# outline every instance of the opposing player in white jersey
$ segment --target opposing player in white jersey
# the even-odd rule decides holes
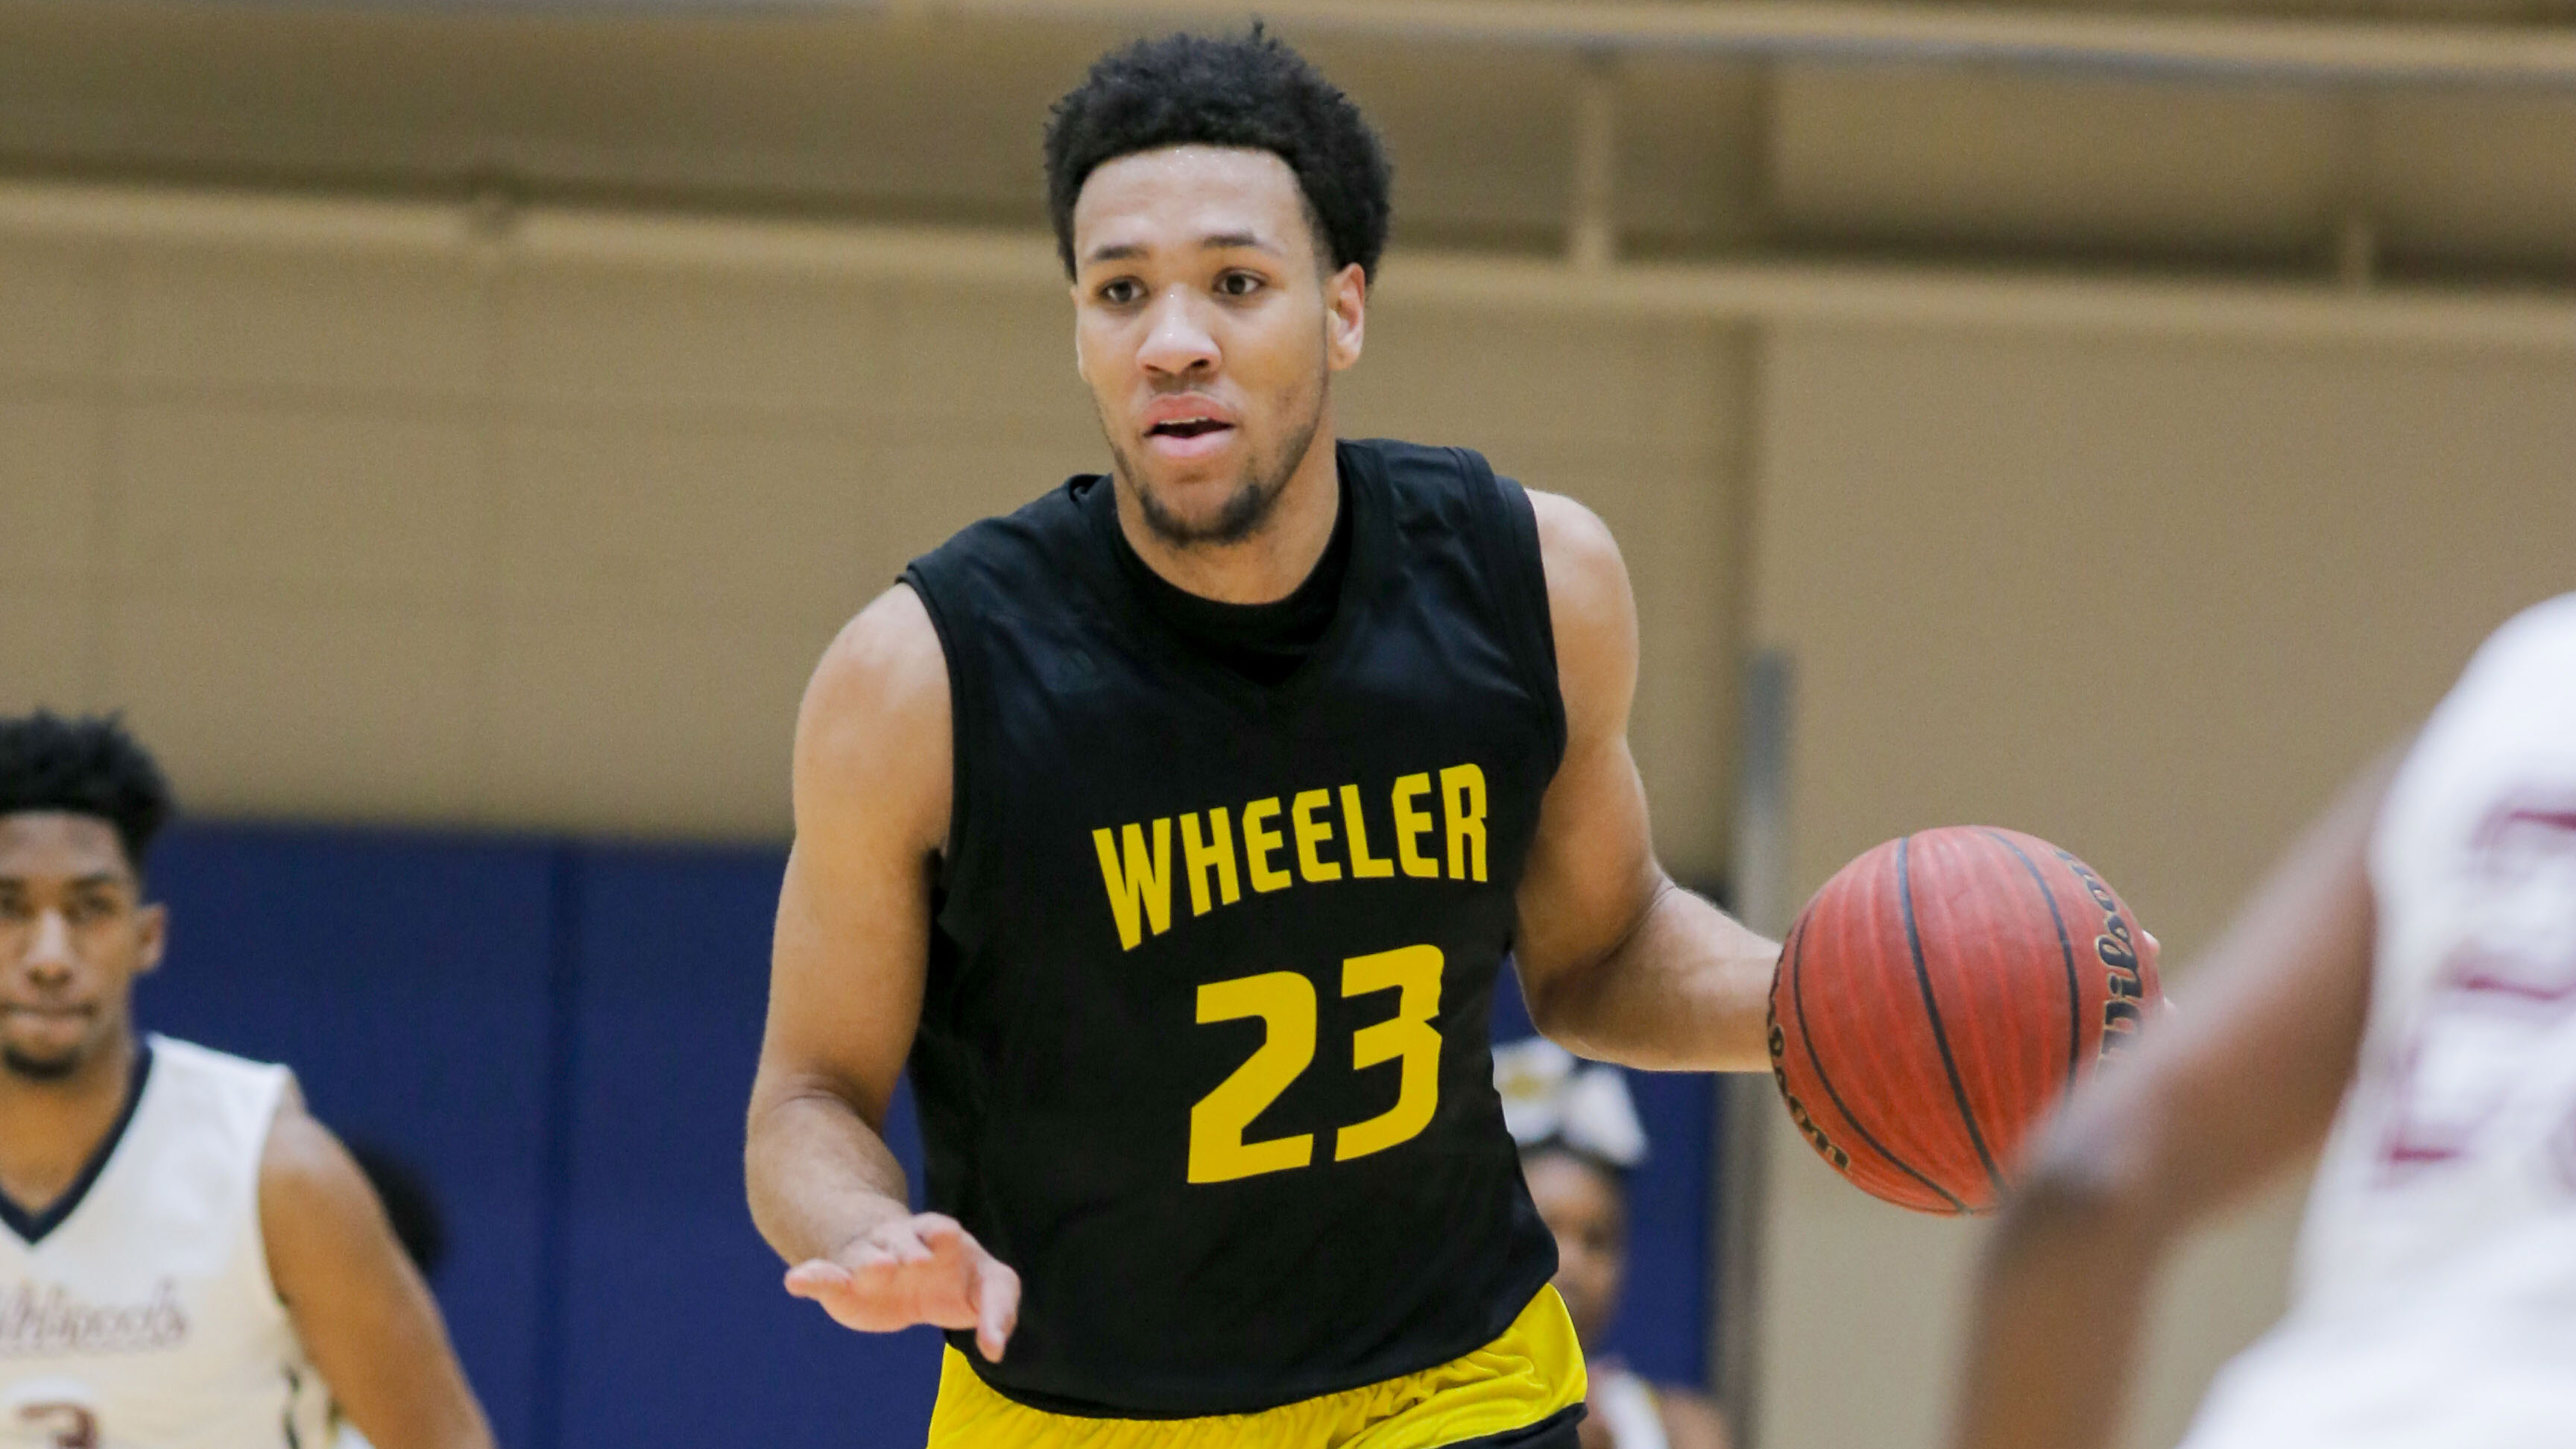
[[[2328,1135],[2303,1234],[2294,1306],[2277,1328],[2220,1374],[2184,1449],[2563,1449],[2576,1443],[2576,594],[2525,612],[2489,640],[2402,759],[2367,772],[2255,897],[2203,966],[2204,995],[2075,1101],[2041,1152],[1988,1257],[1959,1443],[1974,1449],[2090,1449],[2109,1441],[2151,1269],[2179,1230]]]
[[[161,1037],[139,1037],[131,1018],[132,982],[161,959],[166,913],[143,899],[140,865],[150,838],[169,813],[168,791],[150,760],[113,722],[38,715],[0,721],[0,1445],[12,1449],[320,1449],[334,1400],[379,1449],[489,1449],[491,1438],[423,1283],[405,1258],[367,1181],[339,1143],[304,1111],[289,1072]]]

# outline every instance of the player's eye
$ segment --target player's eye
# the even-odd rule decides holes
[[[1142,298],[1142,287],[1131,278],[1118,278],[1102,285],[1095,293],[1101,301],[1112,306],[1129,305]]]
[[[1216,288],[1220,295],[1237,298],[1251,296],[1263,286],[1262,279],[1253,273],[1238,271],[1229,271],[1218,278]]]

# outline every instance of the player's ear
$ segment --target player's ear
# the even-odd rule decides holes
[[[1332,370],[1339,371],[1354,366],[1361,356],[1364,339],[1368,281],[1367,274],[1359,264],[1353,262],[1326,279],[1328,361]]]
[[[168,914],[166,906],[156,903],[139,907],[137,914],[137,928],[138,942],[136,975],[150,974],[160,964],[166,948]]]

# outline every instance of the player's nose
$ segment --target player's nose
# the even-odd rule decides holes
[[[58,909],[40,912],[22,963],[31,974],[44,981],[58,981],[68,975],[74,964],[69,927],[63,915]]]
[[[1213,337],[1188,298],[1175,289],[1156,300],[1148,317],[1146,334],[1139,352],[1139,363],[1151,372],[1176,376],[1215,369],[1221,357]]]

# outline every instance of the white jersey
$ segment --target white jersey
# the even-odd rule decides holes
[[[171,1039],[152,1037],[140,1096],[94,1172],[60,1205],[32,1223],[19,1216],[0,1232],[0,1445],[10,1449],[322,1449],[328,1401],[271,1283],[258,1206],[259,1163],[288,1078],[285,1068],[256,1064]]]
[[[2190,1449],[2565,1449],[2576,1444],[2576,594],[2523,613],[2491,639],[2431,719],[2391,785],[2377,824],[2369,862],[2378,915],[2374,981],[2360,1064],[2312,1190],[2293,1307],[2281,1326],[2222,1373],[2187,1443]]]
[[[1589,1408],[1609,1432],[1612,1449],[1670,1449],[1661,1409],[1651,1385],[1622,1365],[1606,1364],[1590,1374]]]

